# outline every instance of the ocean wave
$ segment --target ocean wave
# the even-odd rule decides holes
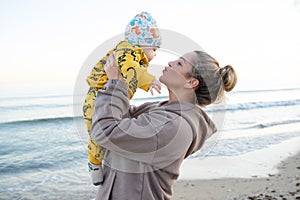
[[[44,118],[40,118],[28,119],[13,121],[4,122],[0,122],[1,125],[16,125],[27,124],[44,123],[51,123],[64,122],[73,120],[83,118],[80,116],[65,116],[63,117],[58,117]]]
[[[292,133],[278,134],[273,134],[266,136],[268,137],[261,135],[263,136],[242,137],[238,137],[233,139],[227,139],[219,140],[217,144],[210,150],[212,151],[205,150],[205,148],[210,148],[210,146],[206,144],[204,145],[202,149],[191,156],[188,158],[197,158],[205,156],[211,157],[216,156],[238,156],[247,153],[259,150],[260,149],[265,149],[269,147],[271,145],[278,144],[284,141],[294,138],[299,137],[299,136],[298,132],[290,132]],[[209,153],[203,156],[202,151],[206,151]]]
[[[243,127],[236,128],[226,129],[226,131],[243,130],[252,129],[259,129],[268,128],[270,127],[283,125],[292,124],[300,123],[300,119],[290,119],[288,120],[284,120],[269,122],[263,123],[259,123],[251,126]]]
[[[300,99],[294,99],[296,100],[278,101],[260,102],[251,102],[247,103],[231,104],[223,107],[221,106],[215,106],[206,108],[205,110],[209,112],[218,111],[231,111],[231,112],[244,110],[248,110],[266,108],[274,107],[293,106],[300,105]]]
[[[293,119],[291,120],[286,120],[273,122],[265,123],[261,123],[247,128],[247,129],[252,128],[266,128],[275,126],[289,124],[300,123],[300,119]]]
[[[19,110],[28,110],[45,109],[62,108],[74,106],[71,104],[66,104],[68,103],[60,104],[54,103],[52,104],[31,104],[25,105],[14,105],[0,106],[0,111],[4,111]]]
[[[49,162],[41,162],[29,161],[27,162],[23,162],[20,164],[18,163],[8,164],[1,167],[0,174],[4,174],[13,173],[13,174],[20,173],[24,173],[28,171],[39,171],[43,169],[49,169],[54,166],[53,164],[49,164]]]
[[[209,113],[214,112],[226,111],[232,112],[248,110],[259,109],[274,107],[280,107],[295,106],[300,105],[300,99],[295,99],[297,100],[280,101],[266,102],[253,102],[237,104],[231,104],[223,107],[221,106],[214,106],[205,108],[203,109]],[[62,116],[58,117],[52,116],[54,117],[44,118],[25,119],[13,121],[8,121],[0,122],[0,124],[18,124],[23,123],[29,124],[27,123],[48,122],[53,122],[69,120],[73,120],[76,118],[83,118],[79,116]],[[263,127],[274,126],[274,124],[258,124],[260,125],[255,125],[256,127],[255,128]],[[292,120],[291,123],[294,123],[295,120]],[[278,122],[281,123],[286,123],[285,121],[283,122]],[[68,105],[71,106],[73,105]]]
[[[233,91],[232,94],[245,93],[258,93],[273,92],[289,91],[296,91],[300,90],[300,88],[282,88],[280,89],[269,89],[253,90],[243,90]]]
[[[79,159],[84,161],[86,155],[84,150],[83,152],[81,148],[73,149],[80,144],[78,142],[73,144],[69,143],[65,143],[58,147],[60,151],[46,150],[39,149],[38,147],[32,147],[25,152],[22,156],[28,159],[21,159],[17,157],[11,158],[0,167],[0,175],[3,174],[14,173],[12,174],[21,173],[25,173],[29,171],[38,171],[54,169],[65,167],[66,169],[72,165],[78,164]],[[31,155],[35,155],[37,150],[43,152],[43,155],[37,156],[35,157]],[[68,145],[68,150],[64,149],[63,147]],[[14,155],[11,151],[8,155]],[[2,154],[2,149],[1,152]]]

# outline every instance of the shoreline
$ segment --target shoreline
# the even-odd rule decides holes
[[[298,146],[298,151],[291,153],[291,154],[272,168],[274,169],[264,176],[254,176],[246,178],[231,177],[207,179],[181,179],[174,185],[173,192],[173,196],[172,200],[197,200],[201,199],[210,200],[217,200],[234,199],[238,200],[245,199],[261,200],[290,199],[300,199],[300,152]],[[270,156],[277,157],[273,154],[271,154]],[[285,150],[290,150],[290,146]],[[216,167],[222,166],[220,165]]]
[[[290,157],[295,155],[300,152],[300,136],[284,141],[278,144],[274,144],[270,145],[266,148],[253,151],[241,155],[235,156],[216,156],[201,158],[186,159],[183,163],[180,170],[180,175],[179,180],[213,179],[232,178],[253,178],[268,177],[268,174],[274,174],[278,173],[278,169],[276,167],[279,163]]]

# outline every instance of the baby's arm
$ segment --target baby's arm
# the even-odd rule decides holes
[[[96,64],[93,68],[90,74],[86,79],[88,83],[91,88],[103,89],[103,88],[106,83],[108,79],[107,78],[106,73],[104,69],[104,65],[106,62],[109,56],[109,55],[113,54],[115,49],[111,49],[101,60],[97,63]],[[97,95],[97,91],[96,93],[95,97]]]
[[[128,97],[131,98],[136,91],[137,88],[140,88],[146,91],[148,91],[150,87],[150,85],[155,78],[155,77],[147,72],[147,68],[145,66],[141,65],[140,64],[141,54],[140,56],[139,52],[135,52],[132,48],[122,48],[116,50],[115,55],[117,63],[125,82],[127,82],[129,86],[129,90]]]
[[[155,76],[154,75],[154,79],[152,74],[148,73],[148,71],[145,71],[139,79],[139,85],[138,87],[148,92],[150,89],[150,91],[153,96],[153,89],[155,89],[160,95],[161,91],[161,83],[157,80]],[[146,66],[145,69],[147,69]]]

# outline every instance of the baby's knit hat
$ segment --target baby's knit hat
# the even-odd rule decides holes
[[[149,13],[145,12],[141,12],[141,13],[136,15],[130,22],[127,26],[125,32],[125,40],[132,44],[132,45],[145,46],[153,46],[160,47],[161,43],[161,37],[160,37],[156,22]]]

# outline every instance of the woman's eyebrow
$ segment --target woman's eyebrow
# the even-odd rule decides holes
[[[189,64],[192,65],[192,63],[188,60],[183,57],[180,57],[180,60],[181,58],[184,62]]]
[[[183,57],[180,57],[180,59],[184,60],[184,62],[188,61]]]

